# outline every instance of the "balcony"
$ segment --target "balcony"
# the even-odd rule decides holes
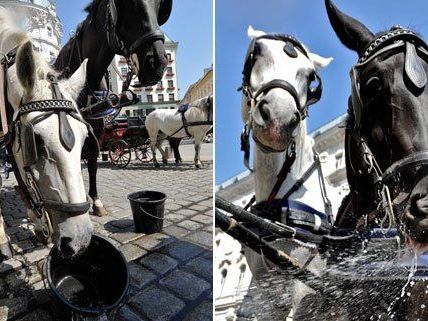
[[[157,87],[156,90],[159,91],[163,91],[165,89],[162,85],[162,87]]]
[[[175,90],[175,87],[173,86],[171,87],[167,87],[167,90]]]
[[[124,57],[120,57],[122,58],[119,58],[119,63],[127,63],[126,59]]]
[[[164,75],[171,77],[169,76],[173,76],[176,74],[172,72],[168,72]]]
[[[153,89],[153,87],[149,86],[151,87],[147,87],[146,86],[145,91],[152,91]]]

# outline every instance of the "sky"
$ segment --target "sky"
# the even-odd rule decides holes
[[[216,7],[216,164],[216,184],[219,184],[245,170],[239,139],[243,125],[240,114],[241,93],[236,90],[242,83],[242,69],[249,42],[247,35],[248,24],[260,30],[294,35],[314,52],[325,57],[333,57],[334,61],[320,73],[324,84],[322,99],[309,109],[308,127],[309,133],[346,112],[350,88],[349,69],[356,63],[357,55],[342,45],[339,41],[329,23],[323,0],[216,0]],[[355,1],[335,0],[334,3],[344,12],[362,22],[374,33],[387,29],[396,24],[412,28],[428,39],[428,2],[424,0],[403,1],[399,0],[361,0]]]
[[[179,43],[177,54],[177,74],[180,93],[179,91],[180,98],[183,98],[189,86],[203,76],[203,69],[211,66],[213,62],[212,30],[213,20],[213,7],[212,0],[173,0],[173,9],[169,20],[161,29],[174,41]],[[68,40],[78,24],[86,18],[87,13],[83,10],[92,0],[57,0],[57,13],[63,24],[63,36],[62,43],[65,44]]]

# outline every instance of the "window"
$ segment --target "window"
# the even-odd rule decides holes
[[[338,150],[340,151],[336,152],[335,156],[336,162],[336,168],[338,169],[342,167],[343,167],[344,163],[343,165],[343,152],[342,150]]]
[[[158,101],[160,102],[164,102],[164,95],[163,94],[159,94],[158,97]]]
[[[173,80],[168,80],[168,88],[174,88],[174,84]]]
[[[121,67],[121,75],[123,76],[127,76],[128,71],[127,67]]]
[[[54,63],[56,59],[55,53],[53,52],[48,53],[50,54],[50,63]]]
[[[167,67],[167,75],[173,75],[173,68],[171,67]]]
[[[167,53],[167,55],[168,63],[172,62],[172,57],[171,53]]]
[[[158,89],[162,89],[163,87],[163,85],[162,81],[160,81],[157,83],[157,87]]]
[[[142,96],[140,93],[138,96],[137,94],[137,97],[140,103],[141,102],[142,102],[143,97]]]
[[[175,100],[175,96],[174,93],[170,93],[169,96],[169,101],[174,101]]]
[[[52,37],[53,35],[52,31],[52,27],[48,26],[46,27],[47,31],[48,37]]]
[[[153,101],[153,96],[151,95],[147,95],[147,102],[152,103]]]

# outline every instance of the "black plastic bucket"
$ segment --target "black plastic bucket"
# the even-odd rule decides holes
[[[88,249],[77,258],[69,259],[64,259],[60,256],[56,247],[53,247],[47,259],[47,279],[53,298],[58,304],[58,310],[61,311],[61,318],[64,320],[70,320],[78,318],[87,319],[94,318],[105,315],[126,302],[129,283],[129,274],[126,260],[120,251],[112,244],[107,240],[97,235],[93,235]]]
[[[157,233],[162,231],[164,218],[164,211],[165,201],[167,196],[164,193],[156,191],[140,191],[128,195],[133,215],[134,223],[136,232],[148,234]]]

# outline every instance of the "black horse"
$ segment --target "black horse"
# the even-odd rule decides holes
[[[105,85],[104,76],[110,63],[116,54],[126,57],[142,86],[151,86],[157,83],[162,78],[168,62],[164,44],[164,36],[160,28],[169,18],[172,8],[172,0],[131,0],[127,1],[109,0],[94,0],[86,9],[88,16],[78,27],[75,34],[61,50],[55,63],[55,67],[67,77],[75,71],[84,59],[88,58],[87,77],[87,83],[80,96],[78,102],[81,107],[86,107],[88,98],[98,90],[107,89]],[[97,168],[97,159],[93,157],[88,157],[89,185],[89,195],[94,202],[93,209],[95,215],[102,216],[108,214],[98,197],[96,180]],[[99,138],[103,130],[103,119],[95,120],[87,119],[94,129],[95,135]]]
[[[358,54],[359,58],[358,62],[351,70],[352,92],[349,102],[345,147],[347,177],[350,188],[350,193],[343,202],[335,223],[337,227],[354,229],[358,226],[394,226],[400,229],[402,237],[413,246],[419,248],[426,248],[428,243],[428,134],[428,87],[427,83],[428,67],[428,46],[419,34],[397,25],[386,31],[375,34],[360,22],[338,10],[330,0],[325,0],[329,20],[336,34],[344,45]],[[415,311],[411,311],[412,302],[401,312],[407,317],[415,315]],[[420,299],[426,302],[427,294],[421,293]],[[426,315],[419,318],[427,319]],[[369,303],[368,310],[373,305]]]

